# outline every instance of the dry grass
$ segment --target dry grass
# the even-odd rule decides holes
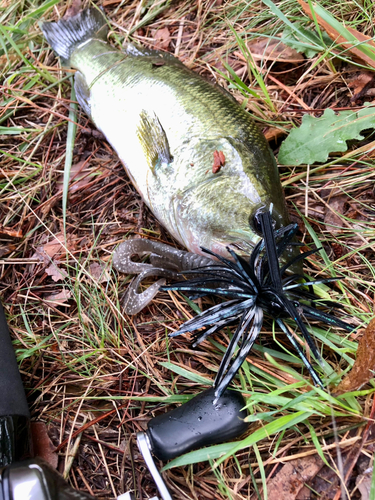
[[[10,29],[1,33],[7,49],[0,57],[2,68],[1,100],[0,132],[1,290],[33,418],[46,422],[51,438],[59,453],[59,468],[74,486],[106,499],[134,488],[142,499],[157,493],[135,445],[135,433],[144,428],[150,416],[203,390],[196,376],[213,377],[227,341],[224,334],[192,351],[189,340],[181,337],[169,342],[166,335],[194,313],[184,298],[161,292],[151,306],[133,318],[121,314],[121,298],[131,277],[117,276],[111,269],[111,252],[125,237],[141,236],[174,243],[142,202],[107,143],[80,111],[73,153],[73,171],[66,214],[66,239],[64,235],[62,191],[70,97],[70,81],[41,37],[34,13],[51,20],[63,15],[69,3],[60,2],[47,10],[45,2],[1,2],[2,24]],[[171,36],[168,49],[194,70],[221,82],[255,116],[277,154],[280,139],[309,112],[318,117],[325,108],[347,109],[371,99],[371,93],[354,99],[350,82],[361,69],[328,55],[317,63],[320,53],[296,66],[279,62],[257,63],[268,97],[249,70],[230,27],[246,39],[278,33],[282,26],[260,0],[176,1],[159,12],[166,2],[149,3],[136,1],[103,0],[102,4],[113,25],[112,43],[122,43],[127,37],[154,48],[158,29],[167,27]],[[330,463],[337,463],[332,413],[345,460],[354,461],[346,446],[360,441],[364,458],[372,455],[373,443],[360,440],[371,412],[373,381],[359,393],[338,399],[323,396],[311,387],[300,361],[288,353],[287,340],[267,322],[258,346],[253,350],[236,383],[250,398],[253,421],[250,434],[274,418],[288,414],[286,402],[276,398],[275,391],[290,399],[307,395],[311,410],[305,420],[226,459],[214,472],[210,462],[169,469],[164,476],[176,498],[235,499],[257,498],[257,491],[276,471],[281,458],[314,453],[319,445]],[[343,303],[354,325],[365,325],[373,315],[375,294],[374,277],[374,205],[373,131],[359,144],[353,144],[346,156],[332,156],[326,165],[280,168],[291,218],[300,224],[300,237],[308,246],[316,236],[326,253],[311,260],[307,270],[313,275],[345,274],[346,280],[333,288],[333,297]],[[315,329],[319,346],[332,371],[331,380],[336,384],[353,363],[358,335]],[[353,9],[354,2],[345,2],[334,13],[364,33],[373,34],[370,16]],[[225,68],[226,63],[260,97],[250,98]],[[284,5],[284,13],[302,18],[298,4],[291,0]],[[81,439],[73,464],[67,459],[78,435]],[[166,361],[190,372],[190,377],[177,374]],[[346,482],[350,497],[359,469],[354,469],[353,479]],[[331,478],[334,497],[338,488],[337,475]]]

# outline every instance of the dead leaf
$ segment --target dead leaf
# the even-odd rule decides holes
[[[285,130],[275,127],[268,127],[266,131],[265,130],[264,135],[267,141],[269,142],[273,140],[277,140],[280,137],[287,135],[287,133]]]
[[[58,267],[53,261],[47,269],[46,267],[45,272],[50,276],[51,276],[53,281],[57,282],[61,280],[62,280],[68,276],[66,272]]]
[[[267,483],[268,495],[268,500],[295,500],[303,488],[305,483],[315,477],[322,467],[324,462],[318,456],[310,456],[304,458],[293,460],[284,465],[278,473]]]
[[[89,266],[90,273],[95,280],[100,283],[108,282],[110,280],[110,276],[106,268],[98,263],[94,263]]]
[[[370,496],[371,485],[372,475],[373,469],[371,468],[367,473],[367,471],[363,474],[357,476],[356,481],[356,485],[362,496],[361,500],[369,500]]]
[[[73,16],[77,15],[82,9],[82,1],[80,0],[72,0],[72,2],[70,6],[67,10],[65,16],[64,14],[64,19],[68,19]]]
[[[12,252],[16,249],[16,245],[8,244],[9,245],[4,245],[0,246],[0,258],[6,255],[7,255]]]
[[[57,293],[47,294],[49,295],[44,296],[44,301],[53,305],[60,305],[64,304],[72,297],[72,293],[69,290],[65,289],[61,289],[63,290]]]
[[[168,50],[171,39],[171,36],[168,28],[166,27],[160,29],[153,31],[152,30],[152,35],[155,41],[154,47],[155,49],[164,50]]]
[[[58,454],[54,451],[55,447],[49,437],[46,424],[43,422],[30,422],[33,449],[35,456],[44,459],[48,463],[55,469],[57,468],[58,464]]]
[[[358,390],[372,378],[374,377],[375,363],[375,318],[373,318],[365,330],[363,336],[359,341],[355,363],[350,371],[337,387],[334,391],[335,395]]]
[[[214,162],[212,168],[212,173],[216,174],[217,173],[220,171],[221,167],[225,165],[225,156],[223,152],[221,151],[215,150],[213,154],[214,156]]]
[[[220,71],[224,73],[227,69],[226,66],[231,67],[236,74],[240,74],[247,71],[247,67],[246,60],[239,60],[243,57],[242,53],[236,53],[240,58],[235,58],[227,55],[223,55],[215,53],[207,59],[207,62]]]
[[[351,97],[351,101],[354,101],[363,96],[368,94],[366,91],[374,79],[374,74],[371,72],[367,72],[365,71],[360,73],[348,83],[348,87],[353,89],[353,96]]]
[[[69,193],[73,193],[80,190],[85,189],[88,183],[92,181],[93,173],[86,159],[75,164],[71,168],[69,178]],[[64,177],[62,174],[58,179],[56,183],[56,190],[58,194],[63,191],[63,185]]]
[[[0,223],[0,235],[4,235],[16,238],[22,238],[23,236],[23,235],[22,231],[15,230],[8,228],[3,227]]]
[[[356,43],[353,44],[347,40],[335,29],[327,22],[325,21],[315,12],[313,17],[309,4],[308,4],[302,0],[297,0],[310,19],[314,21],[314,15],[320,26],[324,29],[332,40],[337,44],[342,45],[344,49],[349,51],[357,58],[366,63],[371,67],[375,68],[375,60],[365,54],[355,46]],[[363,34],[343,24],[344,27],[360,42],[365,42],[375,49],[375,45],[371,37]]]
[[[304,56],[292,48],[277,40],[272,40],[268,38],[261,37],[253,40],[247,43],[247,46],[251,53],[254,60],[258,60],[286,62],[296,64],[298,64],[304,61]]]
[[[37,248],[31,259],[38,259],[46,265],[50,264],[51,258],[57,259],[62,256],[66,255],[65,243],[65,239],[63,233],[57,233],[53,239],[47,242],[42,246]],[[73,250],[75,247],[75,241],[71,236],[67,236],[67,244],[68,250]]]
[[[333,196],[329,199],[325,214],[324,221],[326,225],[326,229],[333,235],[337,235],[342,233],[343,220],[335,212],[339,214],[344,214],[344,207],[347,200],[347,196],[340,195],[338,196]]]
[[[19,62],[19,56],[16,54],[8,54],[4,55],[1,55],[0,58],[0,65],[1,67],[5,67],[8,63],[12,64],[15,62]]]

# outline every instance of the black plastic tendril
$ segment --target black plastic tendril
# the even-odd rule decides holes
[[[172,290],[187,292],[195,298],[211,294],[229,299],[210,308],[182,325],[178,331],[170,335],[172,337],[189,332],[193,333],[195,347],[210,335],[219,331],[224,327],[238,323],[236,330],[224,355],[214,382],[216,400],[218,399],[233,379],[250,351],[262,328],[264,312],[272,316],[288,338],[307,368],[315,385],[323,386],[322,381],[307,358],[285,322],[289,318],[293,319],[316,360],[321,363],[322,359],[304,322],[309,318],[321,321],[326,324],[352,331],[352,326],[317,307],[317,305],[326,309],[341,308],[338,303],[323,300],[314,294],[312,285],[332,282],[341,278],[331,278],[319,280],[309,280],[301,274],[283,274],[299,262],[320,249],[316,249],[302,253],[281,266],[280,258],[290,245],[297,231],[296,223],[274,231],[271,214],[267,211],[258,215],[263,237],[253,250],[247,261],[228,247],[228,251],[232,257],[233,261],[224,258],[209,250],[202,247],[203,251],[215,257],[220,262],[182,273],[191,277],[187,280],[164,286],[163,290]]]

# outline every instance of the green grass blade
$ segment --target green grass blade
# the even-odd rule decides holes
[[[263,439],[269,438],[270,436],[289,428],[307,419],[311,416],[312,412],[304,412],[300,411],[279,418],[271,422],[259,429],[243,440],[238,442],[227,443],[211,446],[203,449],[190,452],[169,462],[163,469],[164,470],[174,467],[196,463],[206,461],[210,459],[219,459],[215,466],[217,467],[225,460],[238,451],[249,447]]]
[[[65,160],[63,182],[62,204],[63,210],[63,222],[64,234],[66,234],[66,213],[68,196],[70,175],[71,165],[72,167],[74,144],[75,144],[77,113],[77,105],[75,102],[76,98],[74,88],[73,78],[71,78],[72,87],[71,88],[71,103],[69,113],[69,119],[67,135],[67,139]]]
[[[193,373],[173,363],[169,362],[160,362],[159,364],[165,368],[181,376],[182,376],[188,380],[190,380],[197,383],[205,385],[212,385],[213,383],[212,379],[207,378],[195,373]]]

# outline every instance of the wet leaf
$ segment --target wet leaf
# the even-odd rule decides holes
[[[375,318],[373,318],[365,330],[363,336],[359,341],[356,360],[352,368],[348,374],[335,389],[335,394],[340,394],[353,391],[358,390],[372,378],[374,377],[375,365]]]
[[[300,127],[292,130],[286,140],[282,143],[278,157],[279,164],[289,165],[312,164],[316,162],[325,162],[331,152],[343,152],[347,150],[347,145],[346,141],[355,139],[359,140],[364,138],[360,133],[363,129],[371,129],[375,127],[375,106],[368,105],[358,111],[342,111],[336,114],[332,109],[326,109],[322,117],[318,118],[305,114]]]

